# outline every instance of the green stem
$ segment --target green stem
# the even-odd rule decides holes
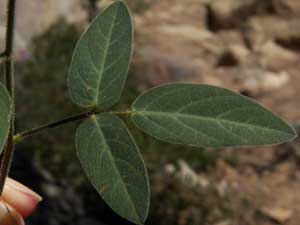
[[[27,131],[22,132],[14,136],[15,143],[17,143],[25,139],[25,138],[33,136],[33,135],[41,132],[48,129],[57,127],[73,122],[82,120],[87,118],[93,114],[94,114],[91,110],[91,112],[86,112],[69,117],[65,118],[64,119],[49,123],[38,127]]]
[[[92,115],[96,115],[97,114],[105,112],[103,111],[90,111],[86,112],[69,117],[50,123],[46,124],[41,126],[27,131],[21,132],[18,134],[14,136],[14,142],[17,143],[22,141],[27,138],[44,131],[48,129],[54,128],[57,127],[68,124],[69,123],[77,121],[84,120],[88,118]],[[123,115],[129,115],[133,112],[129,111],[119,112],[112,111],[109,113],[113,113],[113,114],[122,116]]]
[[[14,42],[14,38],[15,16],[16,0],[9,0],[7,6],[7,24],[6,28],[5,47],[5,51],[2,53],[4,62],[3,62],[5,81],[7,89],[11,96],[12,108],[12,114],[11,119],[10,130],[7,142],[6,147],[3,154],[0,170],[0,195],[1,197],[4,187],[4,185],[10,169],[14,150],[14,92],[14,63],[12,57]]]

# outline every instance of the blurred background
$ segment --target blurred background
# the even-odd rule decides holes
[[[285,118],[297,128],[300,117],[300,102],[297,96],[300,92],[300,0],[126,0],[134,14],[135,30],[135,43],[134,56],[125,91],[121,101],[115,108],[128,108],[129,104],[145,89],[167,82],[176,81],[203,83],[226,87],[257,100]],[[152,195],[150,216],[146,224],[169,225],[299,225],[300,217],[300,145],[297,141],[279,146],[253,149],[238,149],[210,150],[164,144],[145,135],[134,127],[129,120],[126,120],[140,147],[149,171]],[[16,125],[18,131],[30,128],[77,113],[79,109],[70,101],[67,91],[66,82],[71,55],[78,39],[93,16],[113,1],[103,0],[19,0],[17,9],[16,60],[16,95],[17,106]],[[15,156],[11,176],[27,185],[42,195],[44,199],[36,214],[27,220],[27,225],[122,225],[130,224],[117,216],[109,209],[89,183],[81,169],[75,154],[74,137],[77,124],[72,124],[45,132],[18,145]],[[0,41],[4,36],[5,12],[6,0],[0,0]]]

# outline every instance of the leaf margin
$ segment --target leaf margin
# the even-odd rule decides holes
[[[135,125],[137,127],[144,133],[160,141],[171,144],[187,146],[202,148],[222,149],[223,148],[240,148],[263,147],[269,147],[281,144],[292,141],[298,137],[298,135],[294,127],[292,126],[284,119],[276,113],[272,111],[260,103],[253,99],[243,95],[230,89],[213,85],[205,84],[194,83],[182,82],[169,82],[151,88],[141,93],[134,101],[131,105],[131,120]],[[161,138],[155,136],[151,134],[142,127],[135,121],[134,116],[139,114],[139,110],[136,110],[135,106],[138,101],[144,96],[150,92],[154,91],[161,88],[167,87],[174,85],[189,85],[207,87],[215,88],[226,91],[241,97],[247,100],[253,104],[257,105],[267,112],[271,113],[275,117],[281,120],[285,125],[289,127],[291,133],[285,133],[291,135],[291,137],[284,141],[274,142],[270,144],[239,145],[233,146],[210,147],[203,145],[188,144],[180,142],[168,141]]]
[[[9,134],[10,126],[10,122],[12,115],[12,111],[13,105],[12,107],[11,97],[6,87],[0,82],[0,89],[5,96],[3,97],[6,97],[9,102],[8,101],[9,105],[9,115],[8,113],[7,118],[8,128],[5,135],[3,139],[3,143],[0,143],[3,146],[0,146],[0,154],[2,153],[5,147],[6,142]]]
[[[125,1],[121,0],[117,0],[112,3],[106,7],[97,15],[92,20],[82,34],[77,42],[75,49],[74,49],[70,65],[69,67],[67,80],[68,94],[73,103],[74,103],[78,106],[84,108],[89,108],[106,109],[110,108],[117,104],[121,97],[125,87],[130,67],[131,62],[132,62],[134,46],[134,27],[133,16],[128,6]],[[75,57],[77,51],[78,51],[81,42],[89,31],[92,26],[96,23],[98,18],[107,10],[119,4],[124,7],[125,7],[128,14],[129,14],[131,30],[131,52],[129,58],[129,62],[127,68],[125,73],[124,71],[124,79],[122,83],[120,91],[118,96],[109,107],[105,106],[98,106],[101,104],[83,104],[75,100],[72,93],[71,92],[71,84],[70,80],[72,67]],[[99,90],[98,93],[99,95]]]
[[[82,122],[77,128],[75,140],[76,152],[77,159],[79,160],[81,167],[89,181],[106,204],[116,213],[120,216],[127,220],[136,224],[140,225],[144,224],[146,220],[149,215],[150,205],[150,196],[151,194],[149,176],[148,171],[144,160],[141,153],[140,149],[137,144],[135,140],[127,126],[122,119],[110,112],[102,112],[102,113],[90,115],[88,119]],[[82,164],[79,154],[77,138],[78,138],[79,129],[89,122],[93,122],[97,121],[97,116],[105,115],[108,114],[117,118],[120,123],[123,127],[123,128],[127,133],[129,137],[134,145],[137,154],[140,159],[143,166],[146,180],[147,196],[147,200],[146,198],[147,203],[145,211],[146,212],[144,218],[140,218],[140,216],[136,215],[139,219],[141,221],[137,221],[131,220],[122,215],[121,215],[112,208],[106,201],[103,197],[102,194],[90,176],[85,170]],[[105,137],[104,135],[103,133],[103,137]]]

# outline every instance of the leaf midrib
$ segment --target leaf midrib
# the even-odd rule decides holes
[[[181,117],[194,119],[199,120],[211,121],[216,123],[221,122],[227,123],[243,127],[251,127],[256,129],[260,129],[274,132],[278,132],[284,134],[293,135],[290,133],[279,130],[271,128],[247,123],[243,123],[235,121],[222,119],[218,119],[216,118],[203,116],[197,115],[185,114],[181,113],[181,114],[173,112],[166,112],[148,111],[144,111],[136,109],[134,109],[134,111],[133,115],[136,114],[153,115],[157,116],[161,116],[165,117],[169,115],[173,117]]]
[[[97,105],[99,101],[100,94],[100,90],[99,90],[102,78],[103,78],[103,75],[106,62],[109,48],[110,47],[111,39],[115,25],[117,16],[118,14],[119,6],[118,6],[115,11],[115,16],[114,14],[113,18],[108,35],[108,37],[105,43],[106,43],[104,49],[104,55],[99,74],[100,75],[97,81],[97,93],[95,101],[95,105]]]
[[[137,212],[137,210],[134,203],[132,201],[131,195],[129,194],[126,183],[124,182],[122,177],[117,166],[113,156],[112,155],[111,151],[110,151],[106,149],[110,149],[109,145],[107,143],[106,139],[104,135],[97,119],[96,118],[92,118],[92,120],[94,123],[97,129],[96,129],[103,140],[104,142],[105,147],[104,150],[105,151],[108,153],[109,157],[112,162],[112,165],[117,173],[121,181],[121,182],[125,188],[126,193],[130,201],[131,206],[132,204],[132,209],[133,207],[137,219],[140,221],[140,218]]]

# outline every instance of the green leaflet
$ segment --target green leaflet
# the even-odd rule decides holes
[[[83,168],[91,182],[102,197],[111,208],[120,215],[128,220],[137,224],[141,224],[145,221],[148,214],[149,206],[149,198],[150,194],[148,178],[144,163],[138,148],[123,122],[116,116],[109,113],[103,113],[96,116],[93,116],[82,124],[77,131],[76,140],[76,145],[79,158]]]
[[[95,18],[88,29],[83,35],[78,44],[75,50],[71,64],[68,80],[69,93],[73,101],[80,106],[85,107],[95,107],[105,109],[114,105],[119,99],[126,80],[128,69],[132,54],[133,30],[131,15],[125,3],[121,1],[116,1]]]
[[[184,144],[202,147],[215,147],[213,148],[243,146],[266,145],[285,142],[295,138],[295,131],[288,124],[268,110],[248,98],[233,92],[229,90],[208,85],[188,84],[169,84],[152,89],[139,97],[132,106],[133,112],[132,118],[136,125],[150,135],[163,141],[179,144]]]
[[[9,131],[10,127],[11,109],[11,102],[9,94],[5,87],[0,83],[0,154],[2,153]]]

